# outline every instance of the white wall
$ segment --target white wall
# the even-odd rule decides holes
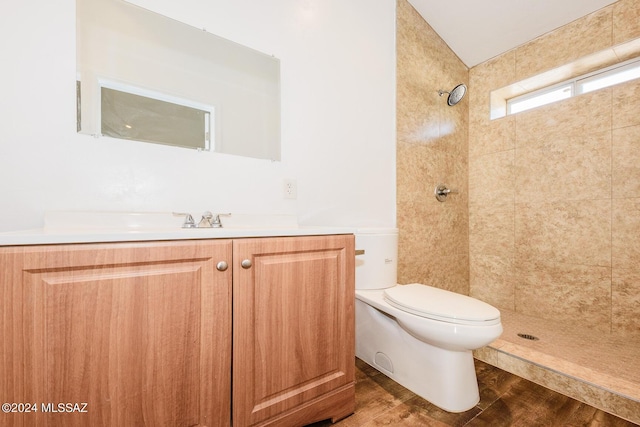
[[[242,213],[297,214],[304,225],[395,226],[395,0],[197,0],[169,1],[136,0],[137,5],[153,5],[154,10],[280,58],[282,83],[282,162],[275,162],[104,138],[97,139],[75,133],[75,0],[27,0],[14,3],[0,14],[0,182],[0,232],[41,226],[45,210],[191,211],[196,215],[205,210]],[[282,180],[287,177],[298,180],[298,200],[285,200],[282,196]]]

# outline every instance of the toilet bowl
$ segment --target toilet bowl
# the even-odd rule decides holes
[[[472,408],[480,401],[472,351],[489,344],[501,335],[502,329],[499,311],[490,305],[473,298],[427,285],[416,283],[405,285],[397,285],[397,229],[360,229],[356,234],[356,247],[365,253],[356,257],[356,356],[410,390],[446,411],[462,412]]]

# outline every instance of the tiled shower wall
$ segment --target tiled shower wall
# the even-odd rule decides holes
[[[475,67],[470,70],[469,117],[469,222],[470,294],[496,306],[529,315],[581,326],[598,332],[640,337],[640,81],[634,81],[496,120],[489,120],[489,95],[491,91],[592,54],[640,37],[640,0],[622,0]]]
[[[439,96],[438,89],[449,91],[459,83],[468,83],[468,69],[406,0],[398,0],[397,8],[397,220],[399,231],[399,283],[424,283],[465,294],[469,293],[468,222],[468,96],[454,107],[447,106],[447,95]],[[461,192],[449,196],[445,203],[438,202],[434,196],[434,189],[441,182]]]

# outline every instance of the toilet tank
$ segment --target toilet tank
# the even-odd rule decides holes
[[[383,289],[397,285],[397,264],[398,242],[398,230],[394,228],[361,228],[356,231],[355,236],[355,242],[356,250],[364,250],[364,254],[355,256],[355,277],[356,289]]]

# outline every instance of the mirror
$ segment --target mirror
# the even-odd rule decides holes
[[[121,0],[77,0],[77,65],[78,133],[157,143],[264,159],[280,160],[280,63],[278,59]]]

